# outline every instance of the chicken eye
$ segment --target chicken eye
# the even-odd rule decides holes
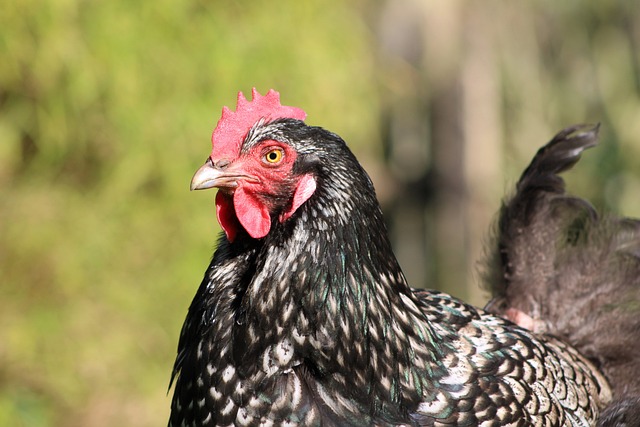
[[[279,149],[273,149],[267,152],[264,156],[264,161],[269,164],[275,164],[281,161],[283,157],[283,152],[282,150],[278,148]]]

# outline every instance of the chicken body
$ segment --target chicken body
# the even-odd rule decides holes
[[[506,320],[470,306],[444,293],[410,289],[394,256],[371,181],[341,138],[327,131],[287,116],[255,121],[244,133],[237,147],[216,155],[216,138],[212,156],[194,179],[195,188],[221,187],[216,198],[218,217],[225,231],[189,311],[182,330],[174,372],[175,389],[169,426],[244,425],[377,426],[592,426],[611,397],[608,382],[590,362],[570,346],[550,336],[537,335]]]

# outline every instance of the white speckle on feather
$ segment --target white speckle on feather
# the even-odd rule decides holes
[[[293,350],[293,346],[289,340],[285,338],[276,346],[275,353],[277,359],[280,366],[284,366],[288,364],[291,360],[294,354]]]
[[[438,414],[447,408],[450,403],[441,391],[437,396],[436,399],[430,402],[422,402],[419,404],[416,412],[420,414],[426,414],[424,415],[433,414]]]
[[[262,356],[263,362],[262,367],[264,372],[269,376],[270,376],[274,374],[278,371],[278,366],[274,362],[272,358],[269,350],[266,350],[263,354],[263,358]]]
[[[274,424],[273,420],[269,419],[266,419],[262,421],[261,420],[260,427],[272,427]]]
[[[297,376],[298,375],[293,375],[293,390],[291,402],[291,407],[295,408],[300,404],[302,397],[302,386],[300,380]]]
[[[225,406],[222,410],[221,413],[222,415],[226,415],[230,413],[233,409],[235,405],[233,401],[229,396],[227,399],[227,401]]]
[[[247,410],[244,408],[240,408],[237,413],[236,418],[236,425],[246,426],[250,425],[252,419],[249,415]]]
[[[241,396],[242,395],[244,394],[245,390],[244,385],[242,381],[237,381],[236,388],[236,394]]]
[[[225,369],[222,374],[222,378],[224,382],[228,382],[233,378],[235,373],[235,369],[233,366],[229,365],[225,368]]]
[[[203,342],[201,340],[198,344],[197,349],[197,359],[200,360],[202,359],[203,352],[202,351]]]
[[[219,392],[215,386],[212,386],[210,389],[210,394],[216,401],[220,399],[222,397],[222,393]]]

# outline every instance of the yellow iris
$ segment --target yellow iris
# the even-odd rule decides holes
[[[277,163],[281,161],[283,156],[283,153],[281,149],[272,149],[265,154],[264,159],[267,163],[273,164]]]

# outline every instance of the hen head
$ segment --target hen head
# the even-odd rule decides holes
[[[280,94],[271,89],[263,97],[253,88],[252,100],[248,101],[241,91],[238,95],[236,111],[232,112],[227,107],[223,108],[222,115],[212,135],[212,152],[203,166],[198,169],[191,182],[191,190],[219,188],[215,201],[218,220],[229,241],[233,241],[241,229],[245,230],[254,239],[264,238],[269,232],[274,218],[284,223],[316,190],[316,178],[300,167],[300,153],[284,136],[278,139],[278,133],[268,125],[281,120],[291,119],[302,122],[307,114],[299,108],[280,105]]]

